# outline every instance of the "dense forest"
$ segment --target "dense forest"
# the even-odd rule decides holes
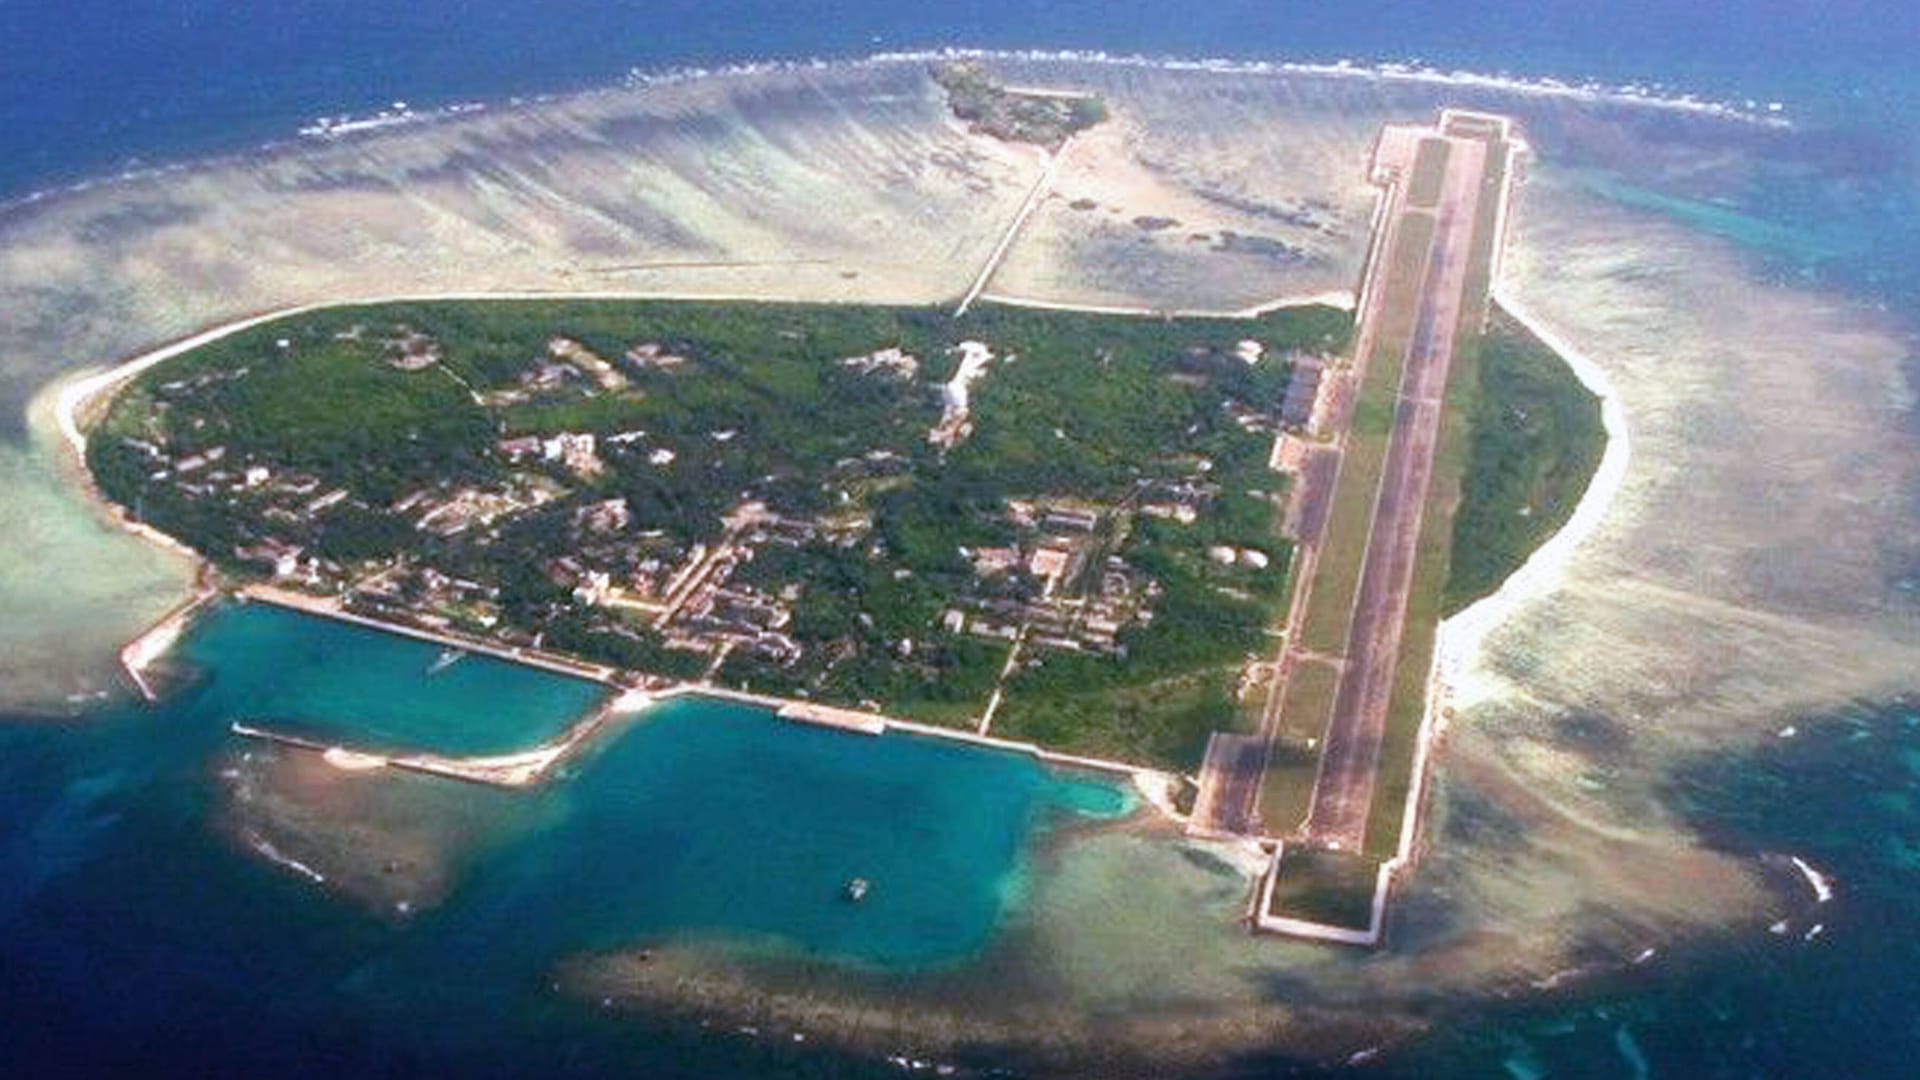
[[[1597,398],[1582,385],[1564,361],[1511,316],[1496,308],[1479,355],[1479,385],[1473,412],[1470,456],[1456,519],[1450,566],[1443,604],[1448,615],[1495,591],[1572,513],[1597,468],[1607,442]]]

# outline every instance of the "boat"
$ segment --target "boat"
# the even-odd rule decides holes
[[[846,897],[851,901],[856,903],[862,901],[870,888],[870,883],[864,878],[855,877],[848,882],[845,888]]]
[[[443,649],[436,660],[429,668],[427,672],[429,676],[437,674],[467,655],[466,651],[458,648],[449,647]]]

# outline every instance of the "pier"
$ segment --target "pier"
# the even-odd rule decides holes
[[[475,783],[511,788],[528,787],[542,781],[551,770],[595,736],[613,717],[640,713],[657,699],[637,689],[612,697],[568,728],[561,737],[525,751],[499,755],[452,757],[430,753],[384,752],[323,741],[266,726],[266,722],[232,722],[228,728],[234,735],[321,754],[350,771],[365,768],[389,767]]]

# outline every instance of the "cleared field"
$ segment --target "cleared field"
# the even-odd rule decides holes
[[[1380,328],[1365,369],[1349,437],[1335,484],[1332,508],[1317,563],[1302,632],[1304,645],[1315,652],[1340,653],[1346,644],[1355,593],[1358,588],[1378,485],[1388,446],[1406,353],[1414,331],[1421,288],[1426,274],[1436,222],[1430,214],[1410,212],[1402,216],[1380,303]]]
[[[1260,817],[1269,834],[1286,834],[1301,825],[1310,803],[1318,764],[1318,741],[1323,736],[1331,715],[1338,686],[1338,669],[1331,664],[1303,658],[1296,661],[1286,682],[1273,758],[1260,792]]]
[[[1290,846],[1283,853],[1268,908],[1269,916],[1299,919],[1345,928],[1367,930],[1381,861],[1353,854]]]
[[[1260,823],[1269,835],[1291,835],[1303,825],[1310,808],[1314,782],[1318,771],[1319,757],[1318,750],[1293,741],[1281,740],[1273,744],[1259,791],[1258,810]]]
[[[1338,670],[1333,664],[1301,658],[1295,665],[1287,680],[1285,704],[1278,733],[1281,737],[1303,742],[1320,738],[1331,711],[1338,682]]]

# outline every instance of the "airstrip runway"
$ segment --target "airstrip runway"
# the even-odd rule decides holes
[[[1383,453],[1375,431],[1368,466],[1356,465],[1352,408],[1335,425],[1333,444],[1309,450],[1297,481],[1305,490],[1294,523],[1299,581],[1288,616],[1288,636],[1275,665],[1279,673],[1257,736],[1215,736],[1204,765],[1193,820],[1194,832],[1289,834],[1321,847],[1353,851],[1363,848],[1379,776],[1444,412],[1445,393],[1464,319],[1483,319],[1489,280],[1483,271],[1493,239],[1480,236],[1501,218],[1482,201],[1506,198],[1506,127],[1496,119],[1448,113],[1437,126],[1389,126],[1375,149],[1374,179],[1385,187],[1378,237],[1361,294],[1354,339],[1354,369],[1358,381],[1398,378],[1388,402],[1393,414]],[[1304,824],[1264,805],[1263,770],[1271,767],[1283,729],[1319,731],[1318,762]],[[1330,701],[1287,693],[1286,684],[1305,662],[1338,673]],[[1356,499],[1368,506],[1367,527],[1329,531],[1327,518]],[[1335,629],[1314,647],[1307,642],[1309,614]]]
[[[1374,510],[1345,650],[1346,659],[1325,741],[1307,828],[1309,839],[1327,846],[1354,851],[1363,845],[1398,662],[1443,411],[1445,389],[1464,312],[1478,317],[1485,298],[1465,296],[1489,145],[1478,139],[1450,138],[1444,177],[1433,214],[1436,219],[1426,275],[1419,292],[1414,333],[1407,352],[1391,436]],[[1376,305],[1394,301],[1383,290]],[[1410,205],[1408,215],[1427,211]],[[1409,189],[1409,203],[1421,193]],[[1362,317],[1380,318],[1371,310]]]

